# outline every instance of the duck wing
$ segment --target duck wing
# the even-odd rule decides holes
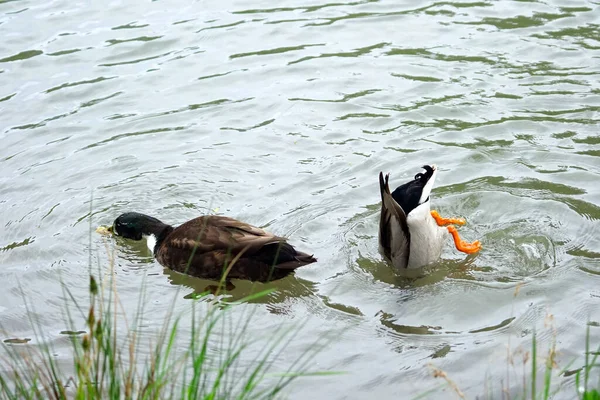
[[[229,217],[221,216],[202,216],[189,221],[176,228],[164,238],[156,254],[158,261],[169,268],[196,276],[219,280],[230,261],[240,255],[227,276],[234,278],[257,280],[268,280],[273,277],[272,268],[289,271],[281,274],[286,274],[299,267],[317,261],[310,255],[297,251],[281,237],[254,226]]]
[[[191,220],[174,229],[165,239],[161,247],[179,248],[197,252],[222,251],[236,254],[243,250],[246,255],[252,255],[265,245],[285,241],[285,238],[276,236],[262,229],[229,217],[221,216],[203,216]]]
[[[393,198],[388,183],[390,174],[386,174],[385,179],[381,171],[379,175],[380,190],[382,202],[379,229],[379,240],[380,248],[386,258],[388,258],[396,268],[407,268],[409,259],[410,249],[410,235],[408,227],[406,215],[402,208]]]

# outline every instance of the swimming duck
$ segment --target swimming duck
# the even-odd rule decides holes
[[[229,279],[242,279],[265,282],[283,278],[296,269],[317,261],[312,255],[298,251],[288,243],[286,238],[276,236],[262,229],[226,216],[202,216],[191,220],[177,227],[170,226],[153,217],[135,212],[127,212],[117,217],[112,226],[106,230],[118,236],[135,240],[147,239],[148,246],[160,264],[173,270],[209,280],[224,280],[229,283]]]
[[[461,239],[455,226],[451,225],[444,228],[444,225],[453,224],[464,225],[466,220],[459,218],[443,218],[434,210],[430,210],[430,195],[438,170],[435,165],[424,165],[425,173],[417,173],[414,179],[398,187],[391,193],[389,186],[389,174],[384,177],[381,171],[379,175],[380,190],[382,201],[379,230],[379,240],[380,248],[386,258],[390,260],[396,269],[406,269],[419,268],[436,261],[441,255],[446,232],[452,235],[456,249],[467,254],[473,254],[480,250],[481,246],[479,240],[472,243],[465,242]]]

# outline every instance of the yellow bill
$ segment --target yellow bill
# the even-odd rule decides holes
[[[100,225],[96,230],[97,233],[104,235],[111,235],[113,232],[113,227],[111,226],[106,226]]]

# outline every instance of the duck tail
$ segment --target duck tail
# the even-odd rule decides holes
[[[383,172],[380,171],[379,175],[380,191],[382,202],[384,199],[384,195],[387,194],[391,194],[389,187],[389,173],[385,175],[385,180],[384,177]]]
[[[274,242],[264,246],[252,256],[253,259],[278,269],[283,270],[293,270],[317,261],[313,256],[297,250],[283,239],[279,240],[281,241]]]
[[[303,252],[297,252],[296,258],[299,263],[301,263],[300,267],[301,266],[307,265],[316,262],[317,260],[314,256]]]
[[[318,260],[314,256],[300,251],[295,251],[295,255],[290,259],[276,265],[274,266],[278,269],[286,269],[293,270],[312,263],[316,262]]]

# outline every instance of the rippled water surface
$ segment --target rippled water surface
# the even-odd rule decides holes
[[[0,1],[0,265],[0,338],[34,338],[22,296],[32,303],[46,339],[55,344],[58,358],[69,363],[70,345],[61,331],[66,330],[61,276],[76,297],[87,298],[90,234],[90,198],[93,224],[108,223],[122,211],[137,210],[177,224],[204,213],[226,214],[290,237],[293,244],[316,255],[320,261],[283,280],[258,288],[277,288],[268,298],[238,308],[253,308],[258,322],[249,329],[254,336],[269,335],[268,327],[309,319],[276,365],[284,365],[322,336],[339,335],[315,358],[313,370],[347,372],[343,375],[302,379],[289,390],[291,398],[406,398],[440,386],[444,381],[432,377],[430,363],[446,372],[470,398],[485,394],[489,376],[497,384],[507,376],[507,347],[529,349],[534,329],[549,343],[548,314],[553,314],[561,367],[576,359],[573,369],[581,365],[587,321],[600,321],[600,158],[600,3],[572,0],[439,2],[370,0],[327,3],[318,0],[248,1],[87,1]],[[448,243],[441,261],[416,280],[396,276],[377,252],[378,171],[390,171],[394,186],[410,179],[426,163],[437,163],[441,169],[431,202],[444,216],[466,216],[468,224],[460,230],[465,240],[481,239],[484,250],[471,257],[459,253]],[[144,244],[109,240],[116,250],[116,279],[125,306],[135,308],[144,281],[147,289],[146,325],[158,329],[173,297],[179,297],[175,312],[186,310],[188,293],[202,290],[208,282],[167,271],[154,261]],[[93,258],[107,266],[102,238],[92,234]],[[238,299],[257,288],[240,281],[231,296]],[[573,385],[573,376],[558,378],[562,385]],[[447,398],[449,392],[440,390],[429,398]],[[599,327],[590,327],[593,341],[600,335]]]

